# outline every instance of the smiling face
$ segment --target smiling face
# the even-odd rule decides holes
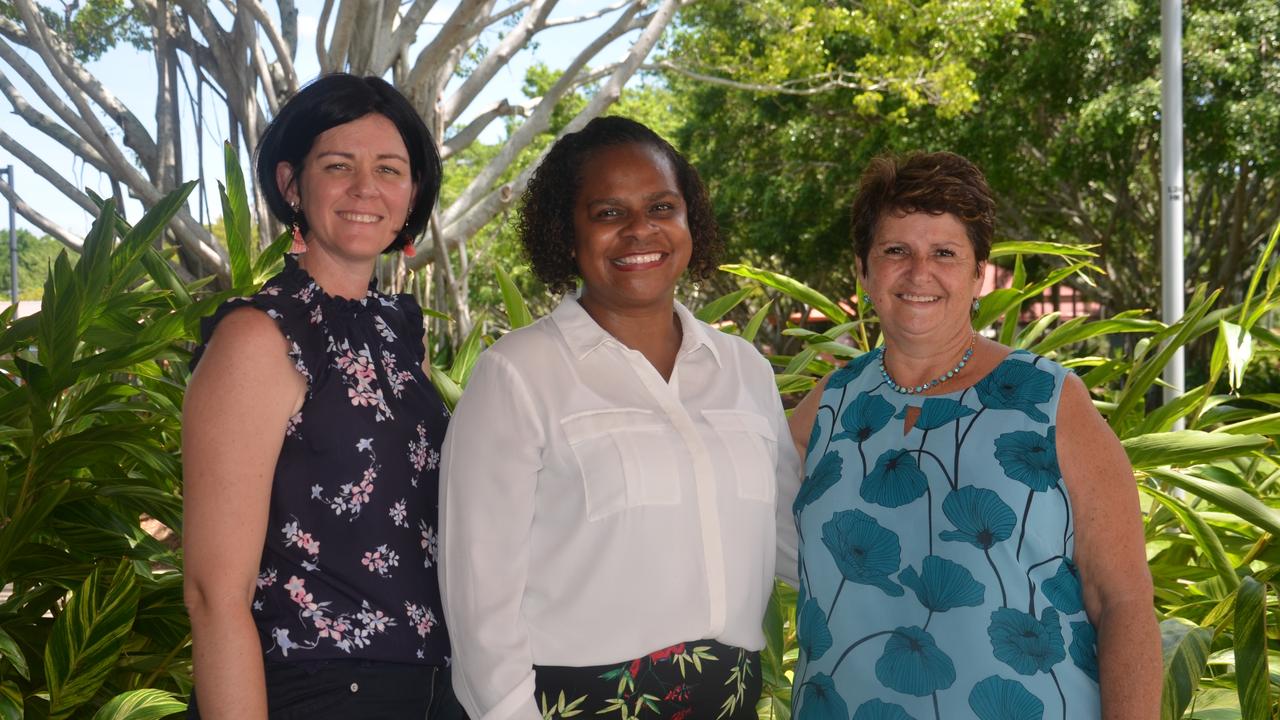
[[[585,161],[573,212],[576,263],[583,281],[582,304],[590,311],[624,312],[650,310],[669,311],[676,282],[689,263],[692,247],[685,204],[672,163],[657,149],[638,143],[601,148]]]
[[[374,258],[393,241],[404,225],[409,213],[415,192],[407,150],[399,131],[387,116],[370,114],[353,121],[333,127],[317,136],[304,160],[300,174],[295,178],[293,166],[283,162],[277,166],[277,181],[286,200],[300,206],[309,226],[306,235],[309,252],[320,252],[340,259],[366,261]]]
[[[978,264],[964,225],[953,215],[917,212],[904,215],[886,214],[878,223],[865,266],[859,260],[858,270],[888,338],[899,342],[920,340],[940,344],[971,334],[970,315],[972,302],[980,290],[984,264]]]

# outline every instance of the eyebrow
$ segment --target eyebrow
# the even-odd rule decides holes
[[[319,154],[316,158],[323,158],[327,156],[336,156],[347,159],[354,159],[354,153],[342,151],[327,151]],[[403,155],[396,153],[382,153],[375,156],[377,160],[393,159],[408,163],[408,159]]]
[[[651,201],[668,197],[681,198],[682,196],[679,192],[671,190],[664,190],[644,195],[644,201]],[[624,199],[617,197],[606,197],[594,199],[588,202],[588,207],[599,205],[616,205],[625,204]]]

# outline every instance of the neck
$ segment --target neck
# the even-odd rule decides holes
[[[607,307],[593,301],[586,294],[577,301],[596,323],[625,346],[643,354],[665,379],[669,381],[682,340],[682,330],[672,302],[659,307],[639,309],[627,309]]]
[[[925,384],[954,369],[970,347],[976,344],[976,333],[967,326],[944,341],[934,343],[902,342],[886,334],[884,360],[885,368],[895,382],[902,386],[913,387]]]
[[[308,251],[298,257],[298,265],[306,271],[325,293],[331,296],[352,299],[365,298],[369,283],[372,278],[376,260],[359,262],[334,257],[318,249],[314,243]]]

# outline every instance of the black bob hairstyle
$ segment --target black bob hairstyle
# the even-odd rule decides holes
[[[648,127],[631,119],[613,116],[595,118],[580,131],[564,135],[552,147],[533,174],[523,195],[517,223],[517,229],[536,276],[554,292],[572,292],[580,275],[573,253],[575,245],[573,214],[578,193],[582,186],[582,168],[599,149],[636,143],[653,148],[667,158],[675,172],[679,190],[684,200],[692,247],[688,271],[694,279],[706,279],[716,270],[723,245],[706,190],[696,170],[672,145]]]
[[[372,114],[383,115],[396,126],[408,152],[410,171],[415,188],[415,197],[404,228],[383,252],[389,252],[403,248],[424,231],[434,209],[441,183],[442,172],[441,161],[434,139],[422,119],[405,97],[390,84],[378,77],[360,77],[343,73],[323,75],[307,85],[285,103],[267,128],[257,149],[256,170],[257,182],[274,216],[287,225],[296,221],[304,235],[307,231],[306,218],[290,206],[277,184],[276,169],[280,162],[290,163],[294,171],[294,183],[300,180],[304,162],[317,136],[330,129]]]

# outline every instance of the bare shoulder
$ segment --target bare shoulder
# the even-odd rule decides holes
[[[1126,454],[1118,438],[1094,405],[1088,390],[1078,376],[1070,372],[1065,379],[1060,399],[1056,421],[1056,440],[1060,468],[1069,489],[1107,485],[1123,479],[1125,485],[1132,484],[1132,471]]]
[[[789,426],[793,442],[803,461],[821,399],[833,371],[822,378],[794,409],[789,419]]]
[[[307,385],[289,357],[289,345],[275,321],[264,312],[255,308],[243,307],[232,311],[219,322],[192,377],[188,394],[188,405],[193,396],[198,399],[208,393],[220,394],[239,389],[263,395],[281,396],[296,400],[291,405],[299,403]]]

